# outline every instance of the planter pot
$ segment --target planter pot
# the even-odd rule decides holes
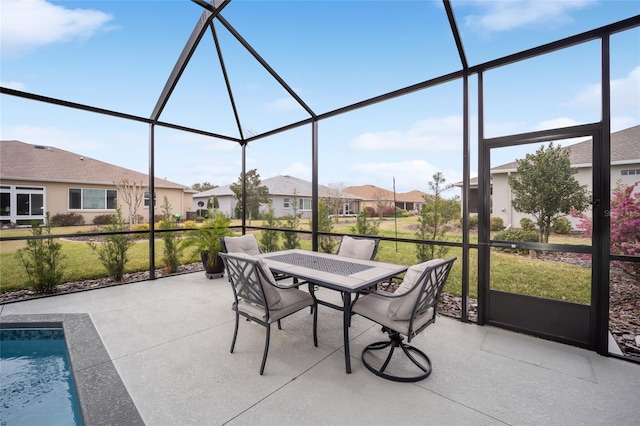
[[[201,254],[201,258],[205,269],[205,273],[206,277],[210,279],[219,278],[223,277],[224,273],[224,263],[221,257],[216,253],[216,259],[212,265],[208,265],[209,255],[209,251],[202,251]]]

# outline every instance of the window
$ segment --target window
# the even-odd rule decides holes
[[[311,199],[306,198],[304,199],[300,198],[302,199],[299,199],[299,209],[302,210],[311,210]]]
[[[117,202],[117,190],[96,189],[78,188],[69,188],[69,209],[88,210],[115,210]]]
[[[0,188],[0,213],[3,223],[8,221],[18,223],[28,223],[33,220],[42,220],[45,216],[45,208],[46,192],[44,187],[30,187],[24,186],[2,185]]]
[[[290,199],[288,198],[284,198],[283,201],[283,206],[285,209],[289,209],[290,207]]]
[[[11,210],[11,194],[8,192],[4,192],[4,191],[0,193],[0,216],[10,216]],[[5,187],[1,188],[5,190]]]
[[[622,176],[633,175],[640,175],[640,169],[628,169],[626,170],[621,170],[621,174]]]
[[[144,207],[149,207],[149,193],[147,190],[144,194]],[[157,192],[154,192],[154,208],[157,207]]]

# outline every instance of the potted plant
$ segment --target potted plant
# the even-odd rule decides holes
[[[187,231],[182,244],[183,248],[194,247],[193,257],[199,253],[205,269],[205,274],[209,279],[222,277],[224,273],[224,264],[219,254],[222,249],[221,238],[232,234],[229,229],[231,219],[221,212],[216,210],[210,210],[207,215],[207,219],[201,224],[199,229]]]

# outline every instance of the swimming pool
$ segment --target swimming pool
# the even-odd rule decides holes
[[[61,313],[0,315],[0,330],[31,329],[46,329],[57,328],[63,330],[66,345],[73,370],[73,374],[83,420],[86,425],[111,425],[144,426],[144,422],[119,375],[90,316],[85,313]],[[0,426],[4,416],[3,397],[0,401]]]
[[[0,417],[0,425],[82,425],[83,421],[63,329],[59,328],[11,328],[0,330],[0,399],[2,403]]]

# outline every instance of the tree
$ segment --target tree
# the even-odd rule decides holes
[[[273,252],[279,250],[279,231],[272,229],[266,229],[262,231],[261,239],[260,237],[261,248],[263,252]],[[270,228],[275,228],[279,227],[279,220],[275,216],[273,208],[270,202],[267,211],[264,215],[265,225]]]
[[[343,208],[345,199],[344,198],[344,192],[345,184],[341,182],[332,182],[327,185],[328,190],[325,197],[323,198],[330,213],[333,217],[335,222],[337,223],[339,222],[339,218]]]
[[[454,186],[450,184],[445,184],[446,180],[440,171],[431,176],[433,180],[428,182],[428,185],[433,194],[424,197],[424,203],[421,210],[421,214],[418,220],[419,224],[418,231],[414,234],[418,239],[435,241],[443,239],[445,234],[450,230],[450,226],[446,224],[455,219],[455,215],[460,211],[452,212],[450,206],[450,200],[444,200],[441,194]],[[419,262],[423,262],[431,259],[444,257],[449,248],[443,245],[424,244],[417,244],[416,251],[416,255]]]
[[[62,283],[64,278],[65,265],[64,261],[66,257],[62,252],[62,244],[53,238],[47,238],[45,239],[39,239],[27,240],[25,247],[18,249],[16,253],[26,272],[27,279],[32,288],[38,293],[52,293],[56,291],[56,286]],[[52,225],[47,211],[44,227],[37,223],[33,223],[31,230],[31,236],[51,236]]]
[[[160,234],[164,243],[163,254],[163,262],[169,273],[176,273],[179,267],[182,248],[179,242],[177,232],[164,232]],[[163,230],[167,230],[176,228],[176,219],[172,212],[172,208],[167,196],[165,194],[163,204],[161,207],[162,217],[159,228]]]
[[[191,188],[195,190],[200,192],[204,191],[218,187],[218,186],[205,181],[205,182],[200,183],[196,183],[191,186]]]
[[[318,207],[318,231],[325,232],[331,232],[333,228],[332,220],[330,216],[330,211],[327,205],[323,200],[319,200]],[[325,235],[318,236],[319,250],[326,253],[334,253],[336,242],[331,236]],[[313,230],[313,224],[310,220],[310,226]]]
[[[128,217],[129,227],[139,222],[138,217],[138,210],[144,198],[144,193],[148,190],[148,186],[143,184],[142,182],[130,182],[127,177],[121,180],[113,182],[118,191],[118,196],[117,203],[123,203],[128,206],[129,219]]]
[[[258,217],[260,205],[269,201],[269,189],[265,186],[261,186],[261,179],[255,168],[246,172],[245,179],[244,178],[246,193],[246,200],[247,217],[250,224],[253,217]],[[242,187],[243,177],[241,173],[236,184],[230,184],[230,189],[233,191],[235,196],[238,201],[236,208],[237,213],[241,216],[245,213],[242,210]]]
[[[128,234],[121,233],[127,230],[119,204],[116,207],[116,214],[111,220],[110,224],[106,226],[106,230],[113,233],[103,236],[100,244],[90,241],[89,240],[88,244],[94,252],[98,254],[98,258],[105,268],[108,274],[117,282],[121,281],[124,275],[126,263],[128,262],[128,250],[134,245],[134,237]]]
[[[294,188],[291,206],[292,206],[292,215],[284,216],[284,223],[283,227],[292,230],[283,232],[284,241],[283,244],[283,249],[295,249],[300,248],[300,241],[297,232],[294,231],[298,229],[300,222],[300,215],[298,212],[298,201],[297,192],[295,188]]]
[[[517,160],[517,174],[507,177],[513,194],[512,205],[516,211],[530,214],[535,218],[539,231],[539,241],[547,243],[555,219],[569,214],[572,210],[581,211],[586,209],[590,201],[587,185],[580,185],[573,175],[577,173],[577,169],[571,167],[569,156],[569,150],[556,146],[551,142],[546,150],[543,145],[533,154],[527,154],[524,160]]]
[[[355,234],[366,235],[378,235],[380,222],[375,222],[367,220],[369,216],[366,209],[362,209],[358,214],[356,220],[356,226],[351,228],[351,232]]]
[[[387,193],[382,190],[377,190],[373,195],[375,202],[376,208],[376,212],[381,222],[384,215],[385,210],[393,203],[387,199]]]

